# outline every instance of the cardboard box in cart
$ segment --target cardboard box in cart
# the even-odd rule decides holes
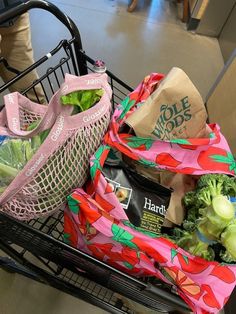
[[[227,139],[231,149],[234,156],[236,156],[236,90],[236,48],[231,57],[218,77],[215,83],[212,87],[207,97],[206,104],[209,116],[209,122],[217,122],[220,126],[222,132]],[[225,314],[235,314],[236,310],[236,290],[235,288],[224,310]]]

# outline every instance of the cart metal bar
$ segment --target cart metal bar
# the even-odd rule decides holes
[[[17,273],[26,277],[37,281],[43,283],[39,278],[38,275],[29,270],[20,264],[18,264],[12,259],[8,257],[0,257],[0,268],[1,268],[6,271],[12,273]],[[1,248],[1,243],[0,246]]]
[[[57,7],[53,4],[47,1],[43,0],[28,0],[22,2],[15,6],[10,8],[9,10],[0,10],[0,24],[4,23],[32,9],[42,9],[47,11],[54,15],[55,17],[63,23],[70,33],[74,41],[74,51],[77,61],[80,75],[84,75],[88,73],[87,70],[85,59],[83,59],[83,55],[80,55],[79,51],[83,51],[81,38],[80,33],[75,23],[65,14]]]
[[[124,273],[93,257],[68,245],[67,244],[60,241],[37,229],[36,229],[25,223],[20,221],[17,221],[18,226],[21,226],[22,229],[27,230],[29,231],[31,235],[38,235],[43,238],[48,240],[47,241],[48,243],[53,242],[63,249],[64,248],[66,247],[68,251],[79,256],[81,256],[87,260],[112,271],[140,285],[143,289],[147,288],[148,285],[142,281],[139,280]],[[0,217],[2,217],[0,220],[0,228],[2,223],[3,218],[6,223],[6,220],[9,225],[12,223],[14,224],[14,218],[13,218],[9,216],[4,213],[0,213]],[[178,300],[183,301],[181,299],[177,298]],[[9,234],[8,236],[11,241]],[[14,242],[17,244],[20,244],[18,243]],[[184,301],[183,304],[185,304]]]
[[[23,266],[19,265],[19,269],[17,264],[13,262],[13,263],[8,264],[6,258],[0,260],[0,265],[2,264],[5,269],[15,271],[29,278],[37,281],[41,283],[49,285],[61,291],[68,293],[68,292],[75,297],[79,298],[87,302],[96,306],[99,305],[103,309],[111,313],[118,314],[125,314],[124,310],[118,308],[95,296],[78,287],[75,291],[74,286],[69,283],[62,282],[61,280],[50,274],[44,270],[36,266],[25,259],[15,250],[7,244],[0,240],[0,248],[8,254],[12,258],[16,261],[18,261],[22,264],[23,259],[24,261]]]
[[[83,265],[77,263],[77,258],[83,258],[88,264],[92,262],[95,270],[95,265],[99,266],[101,270],[104,269],[103,280],[108,280],[112,273],[120,280],[126,280],[128,285],[138,286],[140,291],[151,293],[152,297],[156,296],[157,300],[162,303],[173,306],[178,309],[185,310],[189,310],[187,304],[178,296],[164,290],[158,288],[156,289],[149,283],[144,282],[118,270],[107,264],[89,255],[62,242],[39,230],[34,228],[29,225],[19,221],[17,221],[17,229],[14,233],[24,233],[26,238],[30,237],[28,244],[22,239],[20,237],[16,237],[10,233],[7,235],[7,239],[18,245],[22,245],[22,240],[24,243],[24,248],[28,249],[32,253],[37,255],[39,247],[46,241],[48,245],[53,246],[59,254],[62,249],[65,255],[65,249],[70,256],[70,261],[64,260],[62,265],[65,267],[72,270],[76,267],[83,269]],[[5,243],[4,229],[4,225],[7,225],[9,230],[13,230],[16,221],[11,217],[3,213],[0,213],[0,235]],[[41,251],[41,256],[45,258],[50,258],[54,262],[62,262],[60,255],[56,254],[56,257],[43,256],[45,252]],[[41,243],[38,242],[40,238]]]
[[[33,64],[21,72],[18,71],[18,72],[17,76],[16,76],[6,83],[1,87],[0,88],[0,93],[1,93],[14,83],[19,80],[23,77],[31,72],[46,61],[47,61],[48,57],[46,54],[45,56],[44,56],[38,60]],[[62,40],[54,49],[49,52],[50,56],[52,56],[56,54],[59,50],[65,46],[66,42],[65,40]],[[38,81],[33,82],[33,84],[26,89],[27,90],[22,92],[25,93],[27,91],[37,84],[40,80],[36,80]],[[16,72],[18,70],[10,68],[12,72]],[[48,75],[46,74],[43,76],[45,77]],[[9,70],[9,66],[5,68],[8,68]],[[78,75],[78,73],[74,73],[77,75]],[[4,60],[3,63],[5,64]]]
[[[131,92],[133,91],[133,87],[132,89],[129,85],[126,84],[111,72],[108,69],[106,72],[110,78],[111,77],[113,79],[119,84],[125,88],[129,91]],[[86,55],[84,55],[85,60],[89,61],[89,63],[93,64],[93,59]]]

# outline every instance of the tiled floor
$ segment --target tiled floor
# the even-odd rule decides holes
[[[126,12],[127,0],[52,0],[56,5],[70,16],[77,24],[81,32],[85,50],[91,57],[104,59],[109,69],[133,87],[147,74],[156,71],[167,73],[171,67],[176,66],[183,68],[199,89],[204,98],[223,65],[223,59],[216,39],[197,35],[186,31],[184,26],[177,17],[177,9],[172,0],[152,0],[140,1],[136,11],[131,14]],[[70,296],[17,275],[6,273],[0,269],[0,314],[44,314],[105,313],[105,312]],[[68,35],[63,26],[47,13],[36,10],[31,13],[32,29],[32,37],[36,59],[45,54],[56,45],[59,40]]]

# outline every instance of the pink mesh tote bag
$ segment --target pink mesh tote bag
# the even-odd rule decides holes
[[[93,74],[95,73],[79,77],[67,74],[65,80],[60,89],[52,98],[47,106],[36,104],[18,93],[7,94],[4,99],[5,103],[5,107],[1,113],[0,118],[0,135],[25,139],[31,138],[43,131],[50,129],[49,133],[44,141],[33,156],[0,196],[0,210],[20,220],[27,220],[50,214],[57,210],[65,203],[66,197],[75,187],[82,186],[86,181],[89,169],[89,159],[99,146],[101,142],[109,124],[111,112],[111,103],[110,101],[112,93],[106,74]],[[89,109],[74,115],[72,115],[73,106],[63,106],[60,101],[60,97],[79,90],[93,90],[96,89],[102,89],[103,93],[99,102]],[[36,121],[40,121],[32,131],[26,131],[26,126]]]

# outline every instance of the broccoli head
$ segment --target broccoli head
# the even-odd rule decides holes
[[[209,191],[211,195],[211,197],[214,197],[220,195],[227,195],[228,187],[229,183],[231,182],[229,177],[227,175],[223,174],[207,174],[202,176],[201,177],[197,184],[197,188],[200,189],[205,188],[209,189]]]
[[[191,232],[195,230],[197,226],[196,225],[196,221],[192,220],[190,220],[189,218],[183,221],[183,226],[184,230],[189,231],[187,232]]]
[[[212,197],[210,191],[208,187],[204,187],[202,188],[197,190],[196,193],[197,204],[196,204],[198,208],[204,208],[210,205],[212,201]]]
[[[196,195],[195,191],[189,191],[191,192],[187,192],[184,197],[183,200],[183,204],[185,208],[185,209],[189,209],[190,208],[195,207],[196,201]]]
[[[225,195],[233,197],[236,197],[236,178],[234,177],[227,177],[227,182],[224,184],[223,193]]]

